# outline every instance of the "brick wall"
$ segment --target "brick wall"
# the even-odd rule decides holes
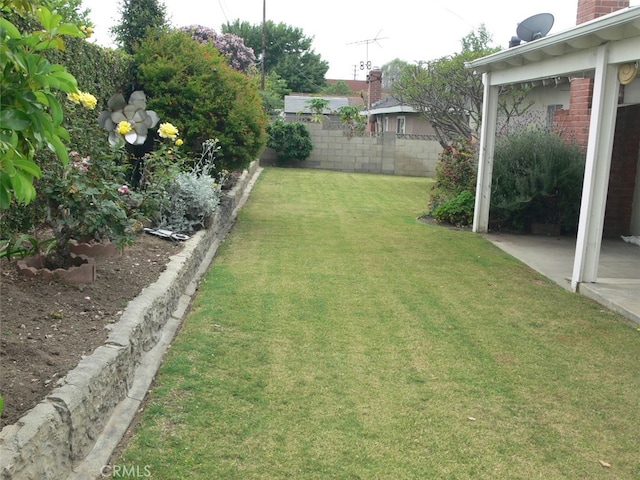
[[[631,235],[632,219],[640,145],[640,105],[618,108],[611,164],[610,177],[605,215],[604,232],[605,236]]]
[[[576,24],[580,24],[600,17],[624,8],[628,7],[630,3],[629,0],[579,0],[576,20]]]
[[[368,89],[368,99],[367,106],[370,110],[371,105],[378,101],[382,99],[382,70],[371,70],[367,77]]]
[[[634,201],[635,180],[638,161],[639,135],[637,126],[640,120],[637,108],[626,107],[618,109],[607,202],[605,217],[604,236],[628,235],[631,228],[632,212]],[[571,84],[569,109],[555,111],[554,126],[569,140],[575,141],[586,152],[588,141],[593,92],[593,79],[572,79]],[[629,6],[629,0],[578,0],[576,24],[587,22]]]

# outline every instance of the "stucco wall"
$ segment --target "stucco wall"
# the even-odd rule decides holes
[[[310,168],[334,170],[347,172],[378,173],[396,175],[435,177],[435,166],[442,148],[433,137],[408,135],[398,136],[392,132],[386,132],[377,136],[347,136],[344,131],[331,126],[318,123],[307,123],[313,145],[313,149],[309,158],[294,165],[303,168]],[[276,154],[272,149],[266,148],[260,159],[262,165],[274,165],[276,160]]]

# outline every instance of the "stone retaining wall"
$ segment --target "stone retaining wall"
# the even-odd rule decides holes
[[[113,327],[105,344],[97,349],[61,380],[61,385],[39,404],[22,417],[16,424],[7,426],[0,432],[0,479],[26,479],[101,478],[101,468],[129,424],[138,406],[142,401],[166,349],[173,337],[196,289],[198,279],[205,271],[212,259],[219,243],[230,229],[259,171],[258,162],[253,162],[218,208],[211,227],[197,233],[185,243],[183,250],[173,257],[158,281],[143,290],[125,309],[120,319]],[[114,430],[120,432],[114,437]]]

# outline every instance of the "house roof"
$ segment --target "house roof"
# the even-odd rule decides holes
[[[349,99],[346,97],[312,96],[293,95],[287,95],[284,99],[284,109],[285,113],[293,113],[291,114],[306,113],[308,114],[313,113],[307,103],[309,100],[321,98],[329,101],[328,109],[327,107],[323,113],[331,113],[343,106],[349,106]]]
[[[371,105],[369,112],[369,114],[374,115],[379,114],[402,113],[416,113],[416,110],[412,107],[408,105],[404,104],[399,100],[392,96],[387,96],[378,101]]]
[[[352,92],[357,93],[368,90],[368,84],[366,80],[350,80],[330,79],[326,79],[327,83],[331,84],[335,84],[338,82],[342,82],[346,83]]]
[[[480,73],[491,72],[491,85],[501,85],[557,76],[590,76],[596,65],[596,49],[603,44],[610,43],[609,56],[609,63],[623,63],[639,61],[640,55],[640,6],[625,8],[558,33],[511,48],[467,63],[467,68],[471,68]]]

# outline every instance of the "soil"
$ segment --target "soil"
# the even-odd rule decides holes
[[[117,322],[128,302],[132,300],[147,286],[155,282],[168,263],[169,257],[179,252],[184,244],[141,233],[132,247],[127,247],[121,255],[109,258],[96,258],[97,279],[90,284],[74,285],[21,276],[18,271],[15,260],[0,259],[0,393],[4,400],[4,410],[0,418],[0,428],[14,423],[29,410],[38,404],[57,386],[57,382],[76,366],[83,357],[89,355],[107,339],[109,324]]]

